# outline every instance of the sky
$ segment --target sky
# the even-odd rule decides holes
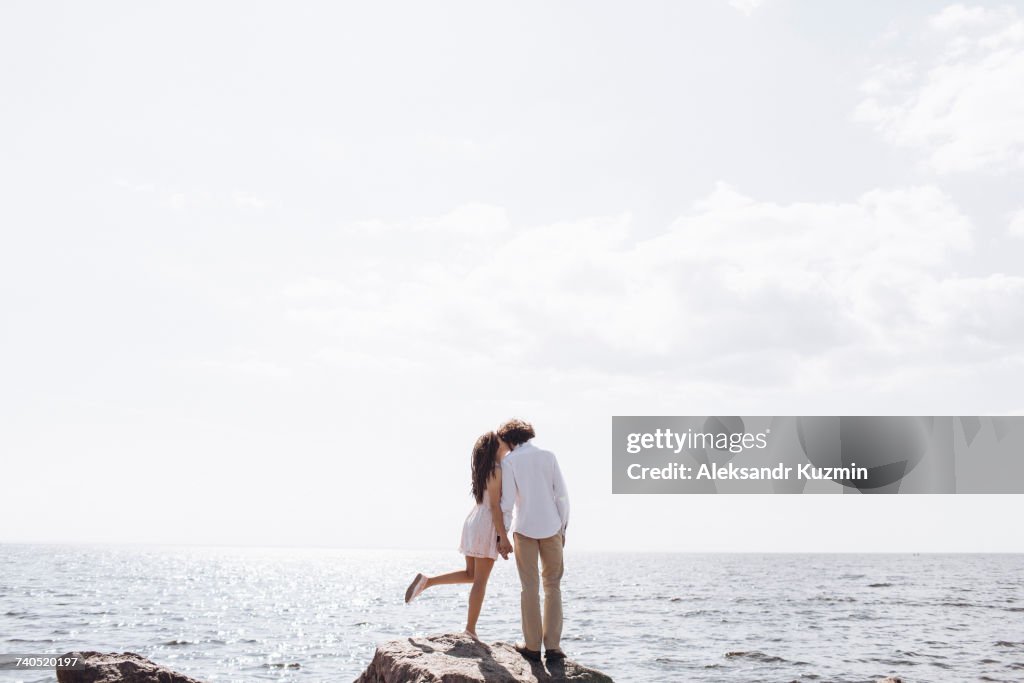
[[[703,2],[425,3],[4,3],[0,11],[0,127],[0,458],[6,485],[0,501],[0,542],[129,542],[454,549],[470,506],[469,455],[476,436],[514,415],[535,423],[538,444],[558,455],[572,499],[570,548],[621,551],[1024,551],[1019,525],[1024,496],[612,496],[611,415],[1000,415],[1024,413],[1024,88],[1024,3],[824,3],[777,0],[708,0]]]

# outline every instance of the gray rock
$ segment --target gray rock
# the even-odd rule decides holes
[[[83,666],[79,669],[58,668],[56,672],[58,683],[200,683],[199,681],[156,664],[138,654],[129,652],[119,653],[102,653],[94,651],[68,652],[61,657],[77,657]]]
[[[613,683],[611,678],[595,670],[587,668],[567,659],[555,662],[531,662],[518,653],[511,644],[500,642],[487,645],[462,634],[442,634],[386,642],[379,645],[369,666],[355,683],[546,683],[560,681],[579,683]]]
[[[580,665],[568,659],[554,662],[531,662],[520,655],[511,644],[500,642],[488,645],[461,634],[443,634],[392,641],[379,645],[372,662],[356,683],[550,683],[561,681],[576,683],[613,683],[611,678],[597,671]],[[157,664],[135,653],[102,653],[94,651],[67,652],[63,657],[78,657],[81,668],[59,668],[56,672],[58,683],[201,683],[194,679]]]

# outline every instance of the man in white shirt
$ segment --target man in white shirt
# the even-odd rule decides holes
[[[519,652],[532,661],[540,661],[542,641],[546,660],[560,660],[566,657],[560,648],[562,625],[562,605],[560,583],[563,573],[563,552],[569,509],[567,489],[554,454],[533,445],[530,441],[535,435],[532,425],[520,420],[509,420],[496,431],[503,451],[501,507],[506,527],[512,534],[514,546],[506,540],[499,549],[504,557],[510,551],[514,552],[521,583],[521,605],[522,627],[525,643],[515,646]],[[539,587],[542,580],[544,589],[543,619],[540,608]],[[542,570],[538,576],[538,557]]]

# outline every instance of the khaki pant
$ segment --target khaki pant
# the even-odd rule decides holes
[[[522,627],[526,648],[540,651],[542,640],[545,650],[559,650],[563,619],[560,583],[563,573],[563,546],[560,533],[544,539],[535,539],[514,532],[514,552],[521,584],[521,609]],[[539,593],[539,585],[542,578],[544,589],[544,609],[542,622]],[[538,556],[543,567],[538,577]]]

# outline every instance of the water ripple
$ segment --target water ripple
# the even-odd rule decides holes
[[[908,681],[959,682],[966,680],[1020,681],[1024,657],[1019,620],[997,616],[1024,611],[1024,557],[1009,555],[711,555],[589,554],[566,554],[564,641],[571,655],[622,680],[746,683],[754,679],[861,683],[894,674]],[[432,588],[410,606],[400,599],[415,572],[438,573],[459,568],[463,559],[453,552],[419,552],[123,546],[1,545],[3,572],[1,632],[9,649],[60,653],[75,649],[137,652],[200,679],[297,681],[353,680],[370,661],[376,641],[463,628],[467,590],[462,585]],[[518,586],[514,563],[496,564],[478,630],[485,639],[512,641],[519,636]]]

